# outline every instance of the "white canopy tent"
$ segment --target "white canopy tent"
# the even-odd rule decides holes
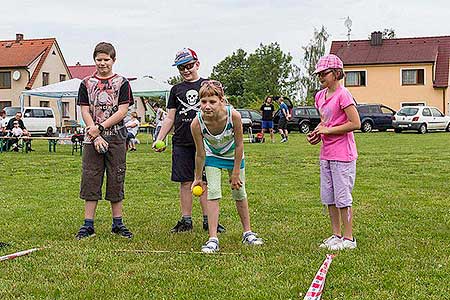
[[[153,78],[149,76],[144,76],[143,78],[135,80],[130,82],[134,97],[164,97],[167,101],[169,94],[170,90],[172,86],[167,83],[158,81]]]
[[[20,105],[22,112],[24,108],[24,96],[35,96],[49,98],[57,99],[57,105],[60,117],[60,126],[62,126],[62,98],[77,98],[78,94],[79,87],[82,80],[77,78],[68,80],[36,88],[35,89],[22,91],[20,97]],[[75,118],[77,120],[80,114],[77,110]]]

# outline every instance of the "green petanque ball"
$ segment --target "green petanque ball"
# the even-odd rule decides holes
[[[164,148],[165,146],[165,142],[161,140],[158,140],[155,145],[155,148],[159,150]]]

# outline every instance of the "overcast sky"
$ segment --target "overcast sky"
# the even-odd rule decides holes
[[[166,80],[178,72],[171,66],[176,50],[185,47],[190,47],[197,51],[201,64],[200,74],[205,77],[209,75],[213,66],[239,48],[252,52],[262,43],[278,42],[283,51],[291,53],[294,63],[300,65],[302,57],[301,47],[307,45],[315,28],[325,26],[330,35],[330,40],[345,40],[347,32],[344,22],[348,15],[352,21],[351,39],[366,39],[372,31],[393,28],[399,37],[450,35],[450,1],[378,0],[347,1],[259,0],[193,0],[189,1],[157,0],[132,0],[120,1],[108,0],[74,1],[52,0],[3,0],[1,5],[2,17],[0,21],[0,40],[14,39],[16,33],[23,33],[26,38],[37,38],[56,37],[68,65],[73,65],[78,61],[83,64],[92,64],[92,50],[99,41],[108,41],[114,44],[118,53],[115,71],[129,77],[151,75],[161,80]]]

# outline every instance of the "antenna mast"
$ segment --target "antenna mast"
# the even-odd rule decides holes
[[[348,15],[344,23],[344,24],[347,28],[348,32],[347,30],[347,46],[351,45],[350,44],[350,35],[351,31],[352,21],[349,17]]]

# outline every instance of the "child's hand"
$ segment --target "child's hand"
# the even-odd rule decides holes
[[[321,138],[320,134],[318,134],[316,130],[314,130],[306,135],[307,141],[312,145],[318,144],[321,140]]]
[[[240,179],[239,174],[232,173],[231,177],[230,177],[229,181],[231,184],[231,188],[234,190],[239,190],[242,186],[242,181]]]
[[[101,154],[107,153],[109,144],[102,138],[104,137],[98,136],[94,141],[94,146],[97,152]]]
[[[327,135],[330,134],[330,130],[329,128],[324,126],[320,124],[319,124],[313,132],[316,132],[318,134],[323,134]]]
[[[202,180],[194,179],[194,180],[191,186],[191,191],[192,193],[193,188],[198,185],[199,187],[200,185],[203,189],[203,182]]]
[[[158,142],[162,142],[158,140],[157,139],[154,143],[153,141],[152,148],[155,152],[162,152],[166,149],[166,145],[164,143],[164,146],[162,147],[157,148],[156,145]]]

